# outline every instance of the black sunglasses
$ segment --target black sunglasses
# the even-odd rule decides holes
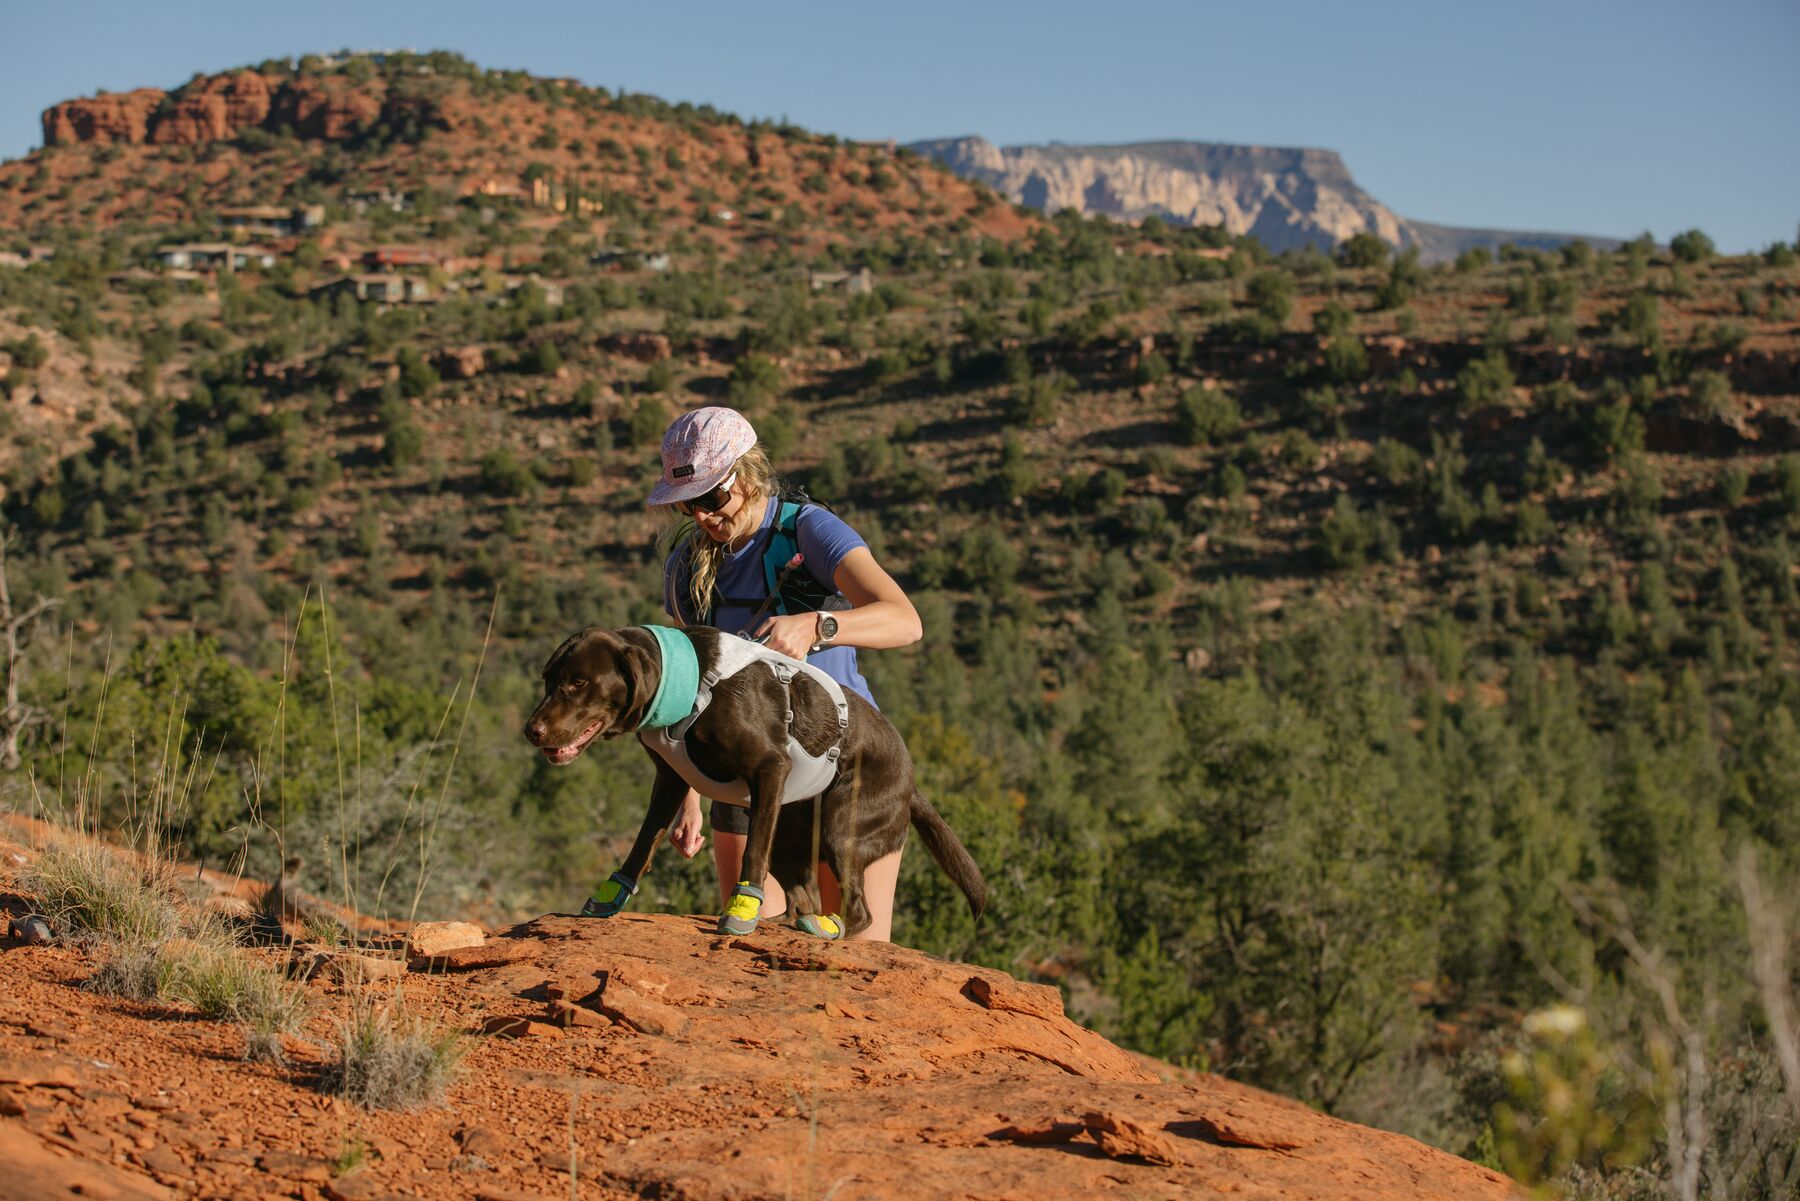
[[[735,481],[735,473],[714,488],[698,497],[686,501],[674,502],[676,510],[686,516],[692,516],[696,511],[715,512],[729,504],[732,496],[731,487]]]

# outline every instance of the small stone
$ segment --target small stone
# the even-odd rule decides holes
[[[1131,1120],[1097,1112],[1089,1112],[1082,1118],[1087,1131],[1103,1152],[1111,1158],[1136,1158],[1162,1166],[1176,1166],[1180,1160],[1172,1142],[1162,1133]]]
[[[489,1127],[471,1126],[458,1131],[455,1137],[463,1155],[467,1157],[496,1158],[508,1147],[512,1140],[505,1135]]]
[[[268,1151],[261,1154],[256,1161],[257,1166],[272,1174],[309,1183],[325,1183],[332,1178],[331,1165],[325,1160],[318,1157],[279,1151]]]
[[[531,1037],[564,1038],[564,1031],[558,1027],[524,1017],[514,1016],[495,1016],[487,1019],[481,1024],[480,1032],[489,1035],[514,1039]]]
[[[987,1138],[1030,1145],[1066,1143],[1082,1133],[1085,1128],[1080,1122],[1055,1120],[1025,1126],[1012,1125],[990,1133]]]
[[[534,959],[542,952],[543,947],[537,940],[501,939],[478,946],[465,947],[449,951],[430,961],[432,967],[450,971],[462,971],[496,967]]]
[[[72,1064],[39,1057],[28,1058],[0,1057],[0,1084],[14,1084],[26,1087],[77,1088],[85,1079]]]
[[[1059,1019],[1065,1017],[1061,995],[1056,989],[1048,986],[1031,984],[1007,978],[994,978],[986,976],[971,976],[964,989],[977,1002],[990,1010],[1023,1014],[1048,1019]]]
[[[329,976],[339,983],[353,985],[397,978],[405,971],[405,965],[396,959],[389,959],[352,953],[339,953],[331,957],[329,963]]]
[[[9,923],[8,937],[27,945],[48,945],[54,941],[55,935],[46,918],[37,914],[29,914],[14,919]]]
[[[611,1020],[602,1014],[565,1000],[554,1000],[550,1003],[547,1019],[551,1024],[566,1028],[606,1028],[613,1024]]]
[[[486,934],[480,927],[471,923],[454,921],[419,922],[406,933],[405,952],[407,960],[432,959],[450,951],[470,947],[481,947],[486,941]]]

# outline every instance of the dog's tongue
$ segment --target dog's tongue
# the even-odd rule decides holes
[[[580,745],[572,745],[558,748],[544,748],[543,753],[550,762],[557,764],[564,764],[573,760],[580,752]]]

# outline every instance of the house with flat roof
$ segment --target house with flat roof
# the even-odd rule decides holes
[[[159,247],[152,255],[165,268],[205,271],[221,270],[231,272],[256,267],[268,269],[275,265],[278,256],[272,251],[262,247],[237,246],[227,243],[183,243]]]
[[[261,235],[292,235],[324,225],[325,210],[322,204],[287,206],[267,205],[225,206],[217,211],[216,218],[219,225],[226,230]]]
[[[426,303],[434,300],[429,283],[421,277],[388,273],[364,273],[349,275],[327,282],[313,288],[313,294],[326,296],[349,295],[360,301],[370,301],[389,304],[412,303]]]

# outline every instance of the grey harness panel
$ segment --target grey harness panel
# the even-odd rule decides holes
[[[848,703],[840,683],[821,669],[740,637],[719,638],[718,660],[712,670],[703,674],[698,686],[693,712],[673,725],[638,731],[639,740],[703,796],[732,805],[747,806],[750,800],[748,784],[743,778],[720,782],[701,771],[688,754],[685,738],[694,721],[708,708],[717,684],[758,663],[776,675],[789,699],[786,715],[790,769],[780,801],[783,805],[819,796],[834,781],[848,721]],[[792,734],[792,681],[795,673],[805,673],[835,701],[838,718],[838,736],[823,754],[811,755]]]

